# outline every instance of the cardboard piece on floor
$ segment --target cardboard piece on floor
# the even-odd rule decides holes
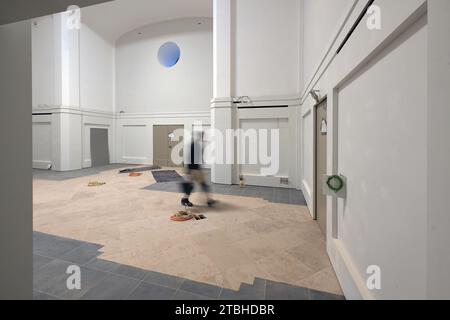
[[[107,183],[95,181],[91,181],[93,182],[89,182],[88,187],[97,187],[105,185]]]
[[[130,173],[129,176],[132,177],[138,177],[142,176],[142,173],[132,172],[134,173]]]

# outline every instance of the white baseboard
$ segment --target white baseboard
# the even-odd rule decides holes
[[[89,160],[84,160],[83,164],[83,168],[88,168],[92,167],[92,162],[89,158]]]
[[[135,157],[123,157],[120,159],[120,163],[125,164],[145,165],[152,165],[149,160],[150,159],[145,158]]]
[[[334,240],[329,241],[328,248],[328,253],[334,269],[342,289],[347,300],[375,300],[369,289],[367,288],[365,280],[362,278],[345,248],[340,240],[332,239]]]
[[[51,161],[43,161],[33,160],[33,165],[32,163],[33,169],[36,169],[49,170],[52,164],[51,165]]]

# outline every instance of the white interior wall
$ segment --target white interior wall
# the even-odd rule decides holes
[[[426,72],[427,22],[418,18],[427,10],[423,1],[376,1],[382,10],[382,30],[368,30],[365,18],[340,54],[334,58],[334,53],[366,3],[357,2],[354,12],[350,1],[343,11],[335,12],[335,18],[321,18],[321,11],[326,16],[332,1],[321,2],[305,0],[305,39],[304,48],[305,66],[312,58],[317,47],[327,48],[330,43],[317,46],[314,39],[334,39],[338,30],[330,28],[330,36],[324,36],[318,21],[344,21],[348,13],[350,18],[319,69],[321,57],[309,73],[319,70],[308,88],[311,79],[305,78],[305,93],[313,88],[328,96],[328,174],[342,173],[348,178],[348,194],[345,201],[336,201],[328,197],[328,250],[337,274],[347,298],[389,299],[396,298],[426,298],[425,268],[426,262],[426,189],[404,182],[409,173],[413,172],[415,184],[426,184],[426,160],[425,155],[427,78],[423,76]],[[304,180],[313,179],[313,134],[309,135],[304,131],[314,132],[312,116],[314,102],[306,93],[303,98],[302,114],[309,120],[303,121],[303,170]],[[372,264],[382,267],[382,290],[370,291],[366,285],[366,268]],[[314,199],[314,180],[307,185]],[[313,200],[307,203],[313,211]]]
[[[150,25],[131,32],[123,36],[117,41],[116,64],[117,75],[116,77],[117,111],[122,111],[126,113],[163,113],[208,111],[213,89],[212,82],[213,69],[212,64],[212,20],[208,18],[189,18],[176,20]],[[180,47],[181,55],[179,62],[171,68],[166,68],[160,64],[157,57],[159,48],[166,42],[174,42]]]
[[[158,125],[183,125],[185,130],[192,133],[195,124],[209,125],[211,120],[209,112],[197,113],[160,114],[138,115],[118,115],[116,129],[117,157],[118,163],[141,164],[153,164],[153,126]],[[190,143],[186,139],[185,143]]]
[[[116,98],[117,104],[116,135],[117,161],[121,163],[146,164],[153,164],[153,125],[183,125],[187,131],[192,131],[194,123],[198,122],[208,126],[211,122],[209,106],[213,90],[212,77],[213,73],[212,62],[213,57],[212,20],[208,18],[191,18],[170,21],[146,26],[122,36],[117,42],[116,61]],[[169,41],[177,43],[181,50],[181,59],[173,68],[165,68],[159,63],[157,56],[160,46]]]
[[[232,32],[234,39],[233,57],[234,67],[233,82],[234,86],[233,95],[238,96],[262,97],[267,96],[293,96],[298,95],[300,86],[300,59],[300,0],[247,0],[245,1],[234,1],[233,9]]]
[[[141,31],[147,40],[136,39],[136,31],[123,36],[117,44],[117,66],[115,45],[106,40],[89,26],[83,23],[79,31],[68,30],[64,25],[65,18],[64,13],[38,19],[38,24],[34,28],[34,38],[33,43],[35,108],[35,114],[51,113],[50,128],[52,140],[50,149],[48,141],[36,138],[33,144],[35,152],[34,168],[48,168],[48,158],[52,159],[50,164],[58,171],[73,170],[91,166],[90,151],[90,128],[108,128],[110,148],[112,162],[152,163],[153,159],[152,150],[152,134],[142,134],[139,140],[123,139],[121,135],[124,130],[121,116],[115,121],[115,110],[126,111],[128,121],[134,119],[133,115],[140,113],[140,120],[147,119],[147,123],[166,123],[166,118],[177,119],[174,123],[192,127],[192,122],[198,120],[210,124],[209,103],[212,93],[212,21],[208,18],[182,19],[144,27]],[[182,52],[181,60],[176,66],[170,69],[162,67],[157,59],[158,48],[167,41],[175,41],[180,45]],[[33,117],[36,124],[35,130],[39,136],[43,136],[42,115]],[[134,150],[135,143],[148,146],[137,148],[142,155],[127,154],[126,150]],[[75,79],[80,79],[79,84],[73,85]],[[115,97],[119,103],[116,110]],[[116,65],[119,71],[116,78]],[[47,155],[51,149],[52,156]]]
[[[334,39],[336,34],[349,11],[355,1],[353,0],[316,0],[314,1],[304,1],[303,9],[305,13],[303,16],[303,24],[305,28],[303,37],[304,43],[302,47],[303,57],[302,77],[305,84],[309,83],[322,59],[328,50]]]
[[[300,43],[301,35],[301,1],[295,0],[272,1],[268,0],[249,0],[245,1],[227,0],[215,2],[214,23],[215,27],[214,32],[214,81],[215,85],[214,96],[211,106],[213,128],[221,131],[224,136],[227,129],[238,129],[242,120],[248,119],[263,119],[270,122],[277,122],[280,118],[288,119],[289,145],[290,145],[288,170],[289,187],[294,188],[299,187],[298,179],[299,149],[298,130],[299,93],[301,82],[300,64],[301,58]],[[217,183],[230,184],[239,182],[240,166],[216,164],[212,168],[212,180]],[[248,176],[251,184],[281,186],[279,177]],[[251,100],[244,110],[237,108],[232,99],[239,96],[249,96]],[[288,106],[286,116],[280,116],[280,109],[262,111],[253,107],[269,107]],[[266,114],[261,118],[261,113]]]
[[[53,15],[33,19],[32,26],[32,48],[33,52],[32,57],[33,93],[33,108],[46,107],[55,105],[55,28]]]
[[[367,267],[373,264],[379,265],[383,273],[383,291],[373,293],[374,297],[380,299],[419,299],[425,297],[426,279],[425,272],[426,226],[426,171],[426,120],[427,78],[423,76],[427,71],[427,34],[426,21],[423,20],[372,60],[366,68],[339,87],[338,100],[338,172],[347,177],[349,198],[345,201],[339,201],[338,210],[339,241],[343,243],[361,275],[365,275]],[[414,183],[408,184],[412,175]]]
[[[114,90],[114,60],[115,46],[101,37],[91,28],[82,22],[80,30],[67,29],[67,16],[63,13],[34,19],[32,25],[33,71],[33,125],[35,136],[33,140],[33,168],[47,169],[50,165],[54,170],[62,171],[79,169],[91,166],[90,151],[90,127],[106,127],[110,129],[110,140],[111,160],[114,161],[114,136],[113,132]]]
[[[106,40],[99,35],[89,25],[82,23],[80,33],[80,102],[81,108],[91,110],[102,111],[112,113],[114,109],[113,96],[114,98],[114,63],[115,45]]]
[[[110,155],[110,160],[113,164],[116,160],[115,155],[114,114],[115,110],[115,44],[101,35],[92,27],[83,20],[83,9],[81,14],[82,20],[80,32],[80,105],[82,112],[82,167],[85,168],[91,167],[92,163],[91,157],[90,132],[91,128],[100,128],[108,130],[108,139]]]

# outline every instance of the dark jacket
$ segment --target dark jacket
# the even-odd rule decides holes
[[[200,170],[202,166],[203,161],[202,152],[202,145],[194,141],[191,144],[189,152],[189,157],[190,163],[187,164],[187,169],[192,170]]]

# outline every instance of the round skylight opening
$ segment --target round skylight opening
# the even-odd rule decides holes
[[[176,65],[180,59],[181,53],[181,51],[179,47],[176,43],[172,42],[167,42],[161,46],[158,52],[158,59],[161,65],[167,68],[170,68]]]

